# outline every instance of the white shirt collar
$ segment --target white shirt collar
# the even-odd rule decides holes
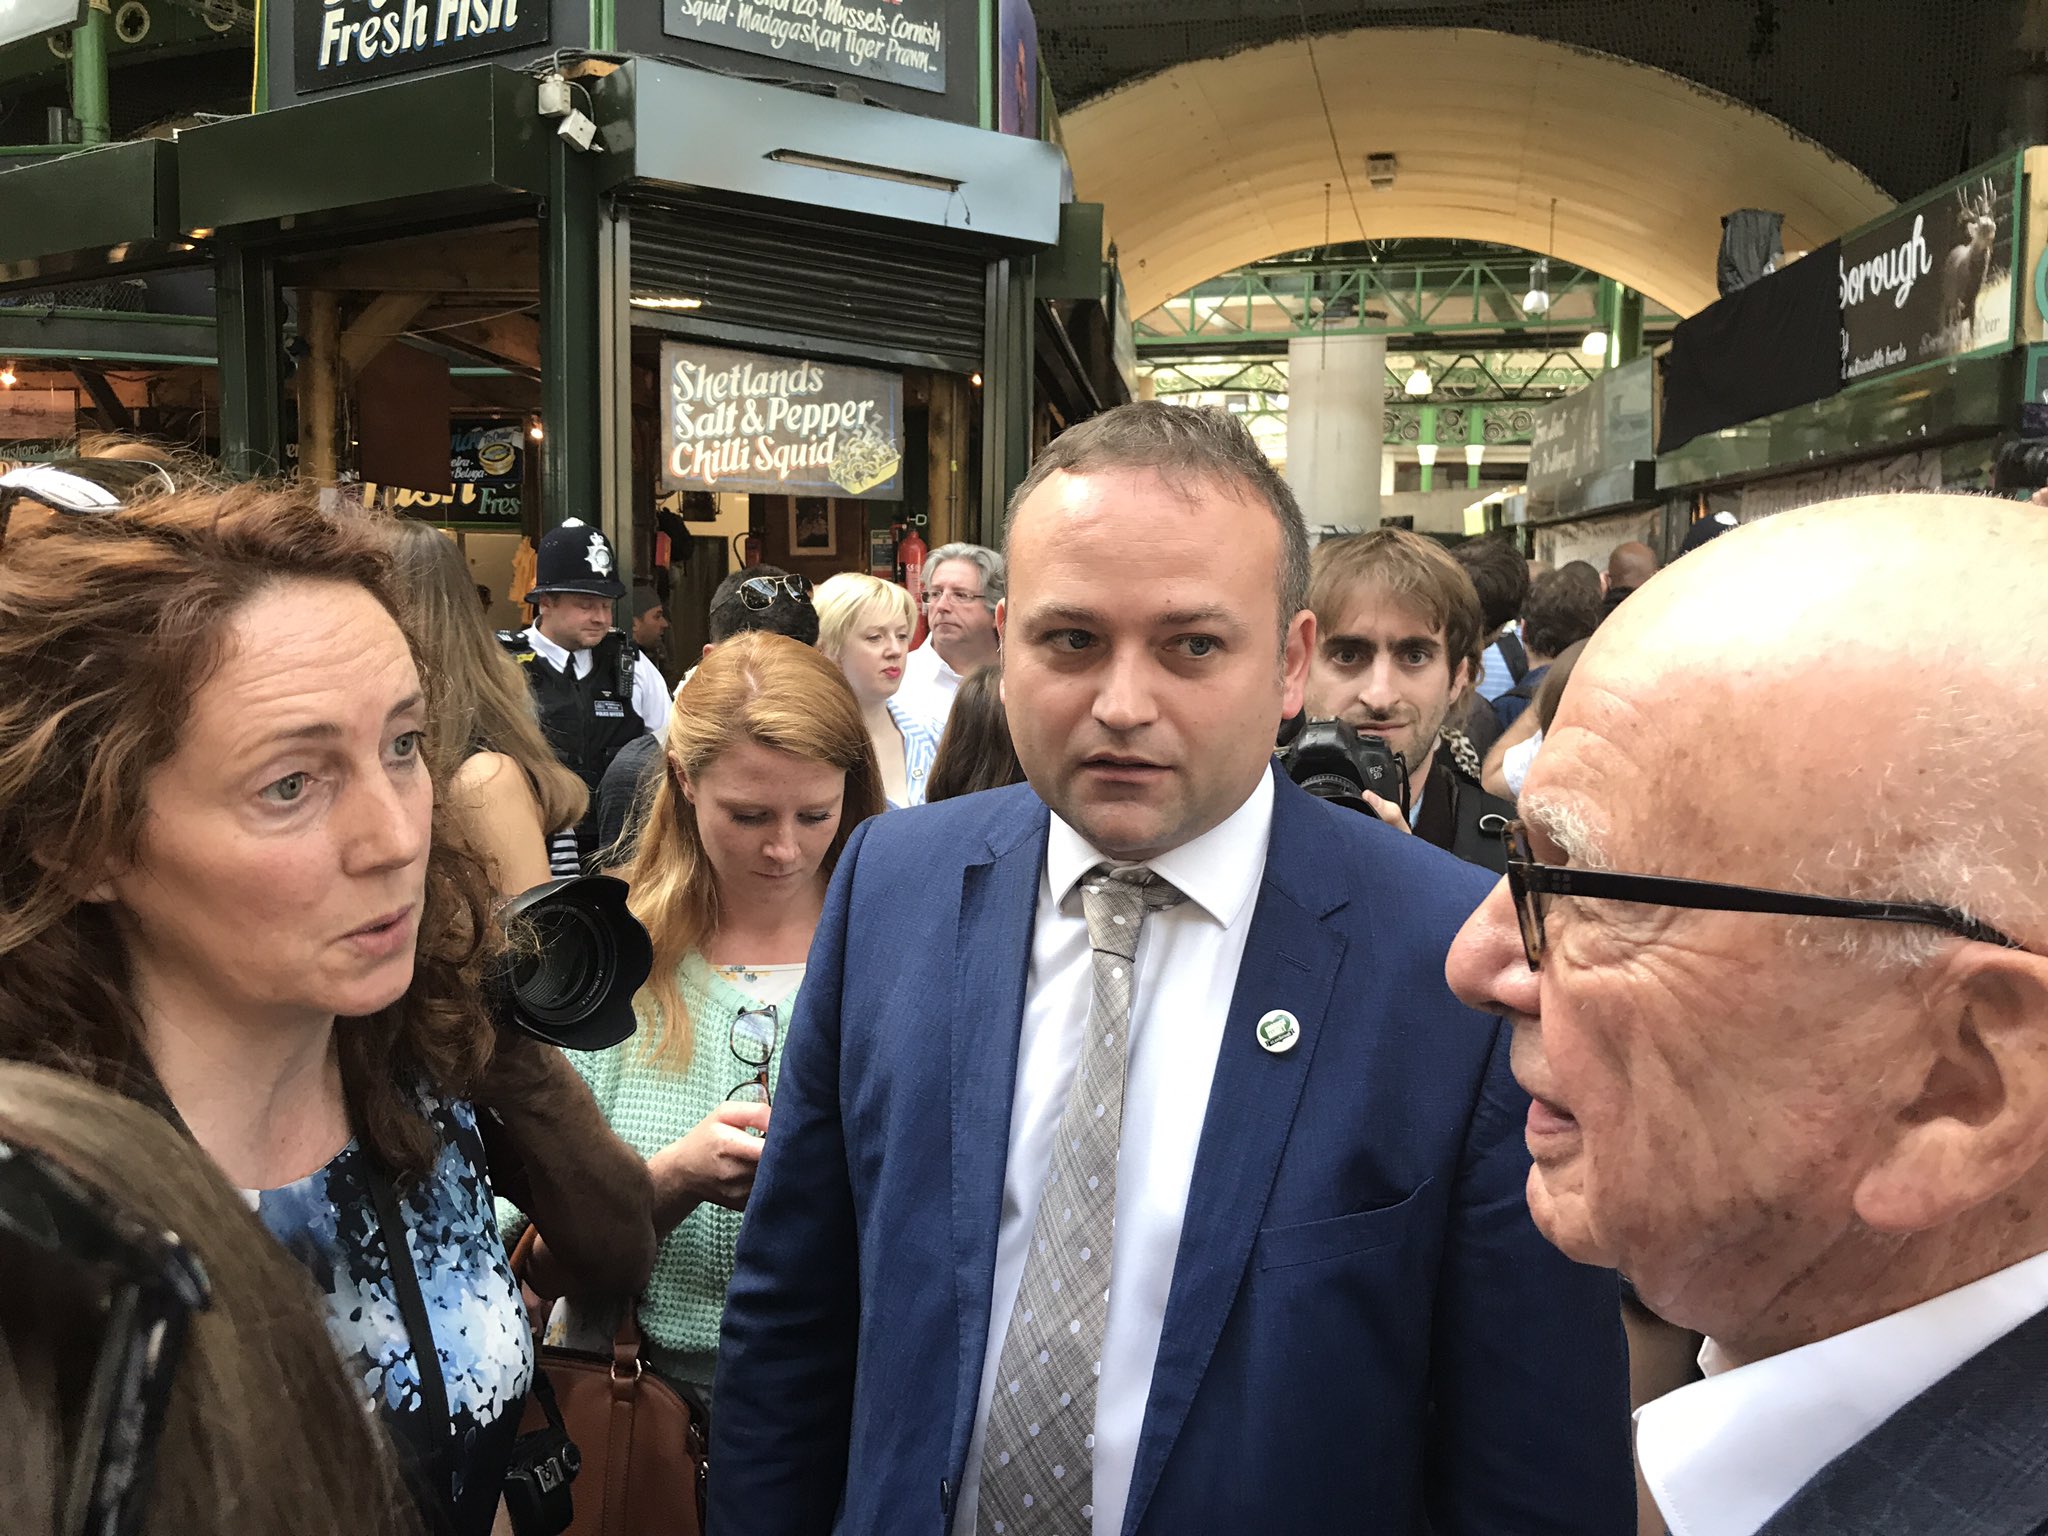
[[[1270,840],[1274,792],[1271,773],[1262,771],[1256,786],[1235,812],[1204,834],[1147,862],[1149,867],[1223,927],[1231,926],[1255,893],[1263,877]],[[1046,865],[1048,880],[1056,904],[1063,908],[1082,876],[1097,865],[1121,863],[1093,848],[1076,830],[1056,814],[1051,819]]]
[[[566,672],[571,653],[543,634],[537,626],[530,626],[523,634],[536,653],[558,670]],[[580,666],[590,652],[584,650],[574,653]]]
[[[2048,1253],[2043,1253],[1906,1310],[1802,1347],[1731,1369],[1710,1340],[1700,1360],[1710,1376],[1644,1406],[1636,1413],[1638,1459],[1672,1536],[1751,1536],[1817,1473],[1915,1397],[2048,1305]]]
[[[964,680],[963,675],[956,671],[937,650],[933,638],[929,634],[916,650],[926,653],[928,661],[936,676],[950,679],[957,683]]]

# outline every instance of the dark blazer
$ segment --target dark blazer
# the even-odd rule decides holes
[[[1761,1528],[1757,1536],[2031,1536],[2048,1531],[2048,1311],[2023,1323],[1901,1408],[1862,1441],[1833,1459]]]
[[[1336,1532],[1620,1536],[1635,1529],[1624,1356],[1614,1275],[1567,1262],[1536,1234],[1524,1204],[1526,1099],[1507,1073],[1507,1027],[1457,1004],[1443,979],[1449,940],[1491,884],[1486,874],[1352,810],[1319,802],[1278,775],[1271,848],[1214,1076],[1124,1524],[1125,1536]],[[711,1536],[938,1536],[949,1529],[982,1384],[1015,1071],[1049,812],[1025,785],[871,820],[850,841],[833,881],[788,1039],[766,1152],[739,1243],[716,1388],[709,1499]],[[1295,1013],[1303,1035],[1286,1054],[1261,1050],[1253,1027],[1275,1007]]]

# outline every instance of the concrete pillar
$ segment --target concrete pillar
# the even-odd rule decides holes
[[[1297,337],[1290,341],[1287,437],[1287,477],[1312,528],[1333,525],[1347,530],[1366,531],[1379,525],[1385,394],[1386,345],[1383,336],[1352,335]]]

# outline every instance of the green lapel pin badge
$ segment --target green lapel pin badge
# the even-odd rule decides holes
[[[1296,1016],[1285,1010],[1274,1010],[1264,1015],[1258,1023],[1256,1032],[1259,1044],[1268,1052],[1277,1054],[1289,1051],[1297,1044],[1302,1032]]]

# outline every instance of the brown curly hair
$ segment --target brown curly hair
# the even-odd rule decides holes
[[[358,511],[327,514],[309,494],[262,485],[230,489],[184,488],[100,518],[72,518],[7,546],[0,565],[0,835],[0,1056],[63,1069],[145,1099],[163,1098],[147,1060],[125,950],[107,909],[84,898],[105,871],[138,858],[151,774],[175,753],[195,694],[221,663],[232,620],[251,600],[285,582],[312,580],[361,585],[402,625],[387,541],[376,519]],[[341,1021],[336,1033],[344,1090],[367,1147],[398,1173],[419,1176],[431,1165],[435,1139],[416,1097],[422,1087],[445,1096],[467,1095],[489,1062],[493,1031],[481,1005],[481,974],[500,943],[487,871],[457,839],[437,805],[413,985],[400,1001],[368,1018]],[[431,764],[437,782],[449,765]]]

